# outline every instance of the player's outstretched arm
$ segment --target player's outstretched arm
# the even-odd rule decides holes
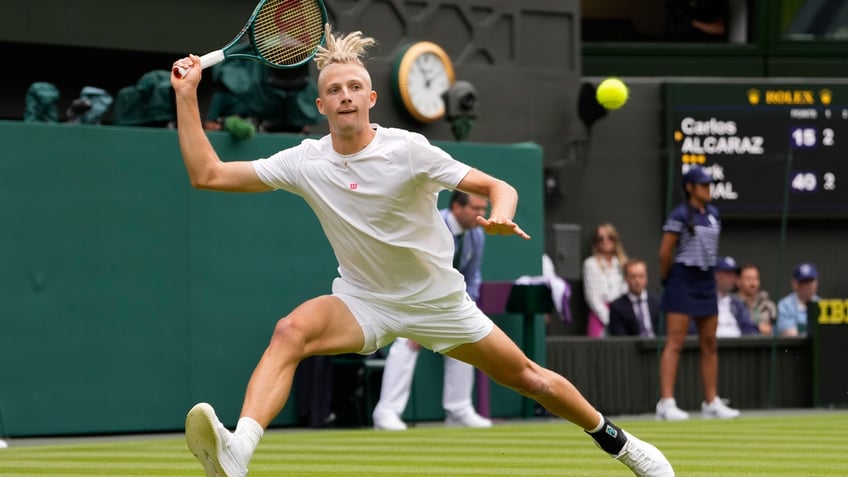
[[[472,168],[469,172],[457,186],[458,189],[468,193],[487,197],[491,203],[491,212],[489,218],[477,217],[477,223],[483,228],[486,233],[496,235],[517,235],[525,239],[530,239],[529,235],[524,232],[513,220],[517,205],[518,197],[517,191],[509,184],[504,181],[495,178],[476,169]]]
[[[202,127],[196,90],[201,78],[200,57],[192,55],[175,62],[173,66],[183,68],[187,73],[178,79],[172,72],[171,81],[175,94],[179,145],[192,186],[202,189],[239,192],[255,192],[272,190],[259,179],[250,161],[222,162],[209,141]]]

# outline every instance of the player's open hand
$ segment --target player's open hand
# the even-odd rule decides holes
[[[487,219],[479,215],[476,220],[479,226],[483,228],[486,233],[492,235],[515,235],[529,240],[531,237],[526,233],[515,223],[510,219],[499,217],[491,217]]]

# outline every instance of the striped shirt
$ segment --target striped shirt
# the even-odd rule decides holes
[[[672,211],[663,227],[663,231],[678,234],[679,238],[675,251],[675,263],[680,263],[687,266],[696,267],[707,270],[715,266],[718,254],[719,239],[721,228],[718,211],[714,206],[706,205],[704,212],[694,209],[688,204],[682,204]],[[691,220],[694,227],[694,235],[687,226],[690,218],[687,208],[691,209]]]

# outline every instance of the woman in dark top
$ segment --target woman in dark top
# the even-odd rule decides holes
[[[660,399],[656,407],[656,418],[663,420],[683,420],[689,418],[688,413],[677,407],[674,395],[676,377],[680,354],[692,319],[698,332],[700,347],[700,365],[705,399],[702,405],[702,415],[706,418],[738,418],[739,411],[728,407],[717,395],[718,358],[716,332],[718,320],[717,313],[717,294],[714,273],[721,228],[718,211],[714,206],[709,205],[711,176],[699,166],[692,166],[683,176],[685,202],[672,211],[663,227],[663,236],[659,252],[660,264],[660,275],[664,286],[662,309],[665,314],[667,336],[660,363]]]

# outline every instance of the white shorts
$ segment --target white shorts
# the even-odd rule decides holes
[[[365,344],[358,354],[370,354],[392,342],[397,337],[409,338],[424,347],[439,353],[444,353],[463,344],[478,342],[492,331],[494,324],[476,305],[467,294],[463,292],[432,302],[405,304],[389,304],[375,300],[370,300],[344,293],[332,293],[346,304],[360,325],[365,337]]]

